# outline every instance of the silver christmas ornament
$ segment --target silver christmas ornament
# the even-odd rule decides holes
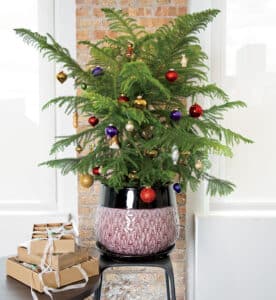
[[[172,150],[171,156],[173,161],[173,164],[176,165],[177,165],[179,158],[179,151],[177,146],[175,145],[173,145]]]

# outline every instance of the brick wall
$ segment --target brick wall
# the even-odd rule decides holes
[[[103,7],[114,7],[122,9],[128,12],[130,16],[137,18],[138,22],[146,27],[149,31],[153,31],[160,26],[169,22],[174,16],[186,14],[186,0],[101,0],[76,0],[77,30],[77,40],[89,40],[94,41],[101,38],[106,34],[111,34],[107,28],[107,24],[100,9]],[[117,299],[121,300],[128,299],[134,300],[137,299],[162,300],[166,299],[165,292],[165,285],[163,272],[155,269],[135,268],[129,268],[125,269],[115,269],[106,273],[104,283],[109,282],[103,286],[103,297],[108,300]],[[99,184],[95,183],[91,189],[87,190],[79,186],[79,226],[82,242],[93,247],[94,243],[93,223],[98,200]],[[180,236],[175,249],[172,255],[176,282],[176,286],[177,300],[183,300],[185,291],[184,282],[185,240],[184,236],[185,214],[185,195],[177,196],[181,226]],[[84,67],[89,59],[89,54],[86,47],[78,44],[77,55],[78,60]],[[81,118],[79,130],[81,130],[87,125],[87,120]]]

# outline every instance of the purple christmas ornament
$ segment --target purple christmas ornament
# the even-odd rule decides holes
[[[101,66],[96,66],[91,72],[94,77],[101,76],[99,75],[103,75],[103,68],[99,67]]]
[[[105,128],[105,133],[108,137],[112,138],[113,136],[118,135],[118,129],[114,126],[111,124]]]
[[[173,110],[170,114],[170,118],[174,121],[178,121],[182,118],[182,114],[181,111],[177,110]]]
[[[176,193],[180,193],[181,191],[181,187],[179,183],[175,183],[173,186],[173,190],[174,189]]]

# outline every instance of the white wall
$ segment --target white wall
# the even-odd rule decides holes
[[[276,300],[276,235],[274,234],[276,227],[276,218],[272,216],[196,216],[196,258],[195,262],[196,272],[195,276],[196,280],[195,290],[196,300]]]

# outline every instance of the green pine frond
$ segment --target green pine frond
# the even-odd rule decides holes
[[[55,142],[52,146],[50,153],[51,155],[56,153],[60,151],[64,151],[65,148],[73,144],[78,145],[76,144],[81,144],[83,147],[89,142],[93,140],[93,137],[95,132],[94,128],[90,128],[88,129],[83,131],[76,134],[71,135],[66,137],[56,137],[60,139],[59,140]]]
[[[218,120],[222,120],[223,118],[223,113],[228,110],[230,109],[237,108],[242,108],[246,107],[246,104],[244,102],[240,101],[230,101],[232,102],[228,102],[221,105],[214,105],[209,108],[210,109],[204,110],[203,118],[212,120],[212,121],[217,123]]]
[[[235,144],[239,144],[240,142],[249,143],[253,143],[253,141],[243,136],[242,135],[231,130],[223,127],[217,123],[213,122],[209,119],[203,119],[205,120],[196,119],[188,116],[184,119],[185,123],[191,127],[194,127],[196,131],[198,129],[204,136],[208,138],[216,137],[220,140],[219,141],[224,143],[227,145],[233,146]]]
[[[62,158],[64,159],[60,159],[50,160],[39,164],[39,166],[46,166],[60,169],[62,174],[65,175],[69,173],[69,172],[73,172],[76,173],[77,171],[77,167],[80,160],[79,158]]]
[[[22,28],[16,28],[15,31],[17,35],[21,36],[26,43],[33,46],[37,49],[42,53],[43,53],[43,57],[47,57],[49,61],[57,62],[63,64],[64,68],[67,68],[68,76],[74,78],[79,78],[79,80],[89,81],[91,77],[89,73],[84,71],[80,66],[70,55],[69,51],[65,48],[61,47],[49,33],[47,36],[40,35],[39,33],[30,31],[30,30]]]
[[[229,101],[229,97],[222,89],[218,87],[214,84],[202,85],[201,86],[193,84],[194,85],[185,84],[187,85],[183,85],[179,92],[182,96],[187,97],[196,97],[197,95],[201,95],[210,97],[212,99],[218,99],[227,102]]]
[[[143,62],[138,61],[134,61],[124,65],[120,73],[121,85],[121,90],[128,95],[132,95],[132,89],[139,90],[142,95],[143,91],[157,89],[160,94],[164,97],[168,99],[171,97],[170,92],[163,84],[153,77],[147,65]]]
[[[60,108],[63,107],[65,107],[65,113],[68,114],[72,113],[76,108],[82,104],[88,103],[91,101],[87,98],[78,96],[61,96],[63,97],[59,97],[52,99],[45,104],[43,105],[42,110],[48,109],[49,107],[54,105]]]
[[[208,194],[211,196],[219,195],[220,196],[226,195],[230,194],[234,190],[236,186],[232,183],[228,181],[220,179],[217,178],[206,173],[205,172],[204,177],[208,182],[207,193]]]
[[[142,26],[138,25],[134,19],[129,17],[127,13],[125,13],[121,10],[117,10],[109,8],[103,8],[102,11],[104,12],[105,16],[110,23],[109,26],[110,30],[119,33],[128,37],[131,41],[135,43],[137,39],[138,36],[142,34],[146,34],[145,28]]]

